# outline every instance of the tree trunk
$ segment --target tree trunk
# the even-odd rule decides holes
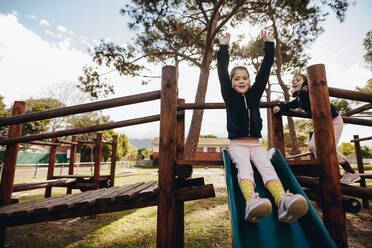
[[[213,48],[214,37],[207,37],[206,51],[203,56],[202,64],[200,69],[200,73],[197,91],[195,99],[195,103],[205,103],[205,97],[207,89],[209,76],[209,71],[213,56],[214,51]],[[190,125],[185,147],[185,160],[192,160],[196,151],[199,139],[202,122],[204,110],[194,110],[193,113],[192,120]],[[211,24],[209,34],[213,34],[216,29],[219,18],[219,14],[216,14]]]
[[[282,54],[281,48],[281,44],[274,24],[274,34],[276,42],[275,57],[276,55],[276,75],[279,83],[284,93],[285,102],[289,102],[290,100],[289,89],[284,83],[281,77],[281,71],[282,61],[281,52]],[[294,126],[294,123],[292,117],[288,116],[287,117],[289,130],[292,147],[292,151],[291,153],[292,155],[300,153],[298,141],[296,133]]]

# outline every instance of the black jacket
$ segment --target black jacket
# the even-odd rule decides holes
[[[310,104],[310,99],[309,94],[307,90],[301,90],[294,100],[289,102],[290,103],[283,104],[279,104],[280,110],[286,111],[292,109],[300,108],[306,112],[307,116],[311,118],[312,116]],[[337,117],[339,114],[336,109],[334,105],[330,104],[331,109],[332,117],[333,118]],[[306,81],[302,84],[301,88],[307,85],[307,81]]]
[[[229,54],[228,45],[220,45],[219,50],[217,53],[217,63],[218,73],[221,89],[222,96],[226,105],[228,139],[247,137],[261,138],[262,122],[259,109],[260,100],[266,86],[270,74],[270,70],[274,59],[274,42],[264,42],[264,58],[254,82],[250,89],[243,95],[235,91],[232,87],[232,83],[228,73],[229,59]],[[245,99],[247,104],[247,109],[245,103]]]

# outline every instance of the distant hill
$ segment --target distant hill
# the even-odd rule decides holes
[[[152,148],[152,144],[151,143],[153,139],[128,139],[130,144],[135,147],[138,148]]]

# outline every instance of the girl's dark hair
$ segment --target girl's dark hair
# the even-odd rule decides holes
[[[299,73],[297,73],[292,77],[298,76],[302,77],[305,83],[306,80],[307,82],[307,76],[303,74]]]
[[[242,66],[237,66],[233,68],[230,73],[230,79],[231,81],[234,75],[237,70],[245,70],[247,73],[249,78],[250,76],[250,75],[246,67]]]

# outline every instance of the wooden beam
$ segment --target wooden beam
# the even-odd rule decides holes
[[[157,223],[157,247],[176,247],[177,233],[177,209],[174,176],[174,165],[176,158],[176,152],[177,132],[176,128],[177,124],[176,115],[177,117],[177,93],[176,70],[174,66],[164,66],[162,69],[161,96],[161,110],[160,114],[161,118],[160,124],[159,157],[159,177],[158,175],[159,191],[158,216]]]
[[[272,145],[280,151],[285,158],[285,150],[284,139],[283,126],[282,115],[278,114],[273,114],[272,117],[273,133],[272,140],[273,144]]]
[[[323,221],[328,231],[338,247],[347,247],[347,238],[345,220],[345,214],[342,203],[342,197],[339,176],[339,169],[336,154],[336,148],[329,97],[326,75],[324,64],[318,64],[307,67],[307,74],[312,115],[317,158],[322,162],[322,176],[320,179],[320,191],[322,202]]]
[[[151,116],[144,117],[128,120],[110,123],[92,126],[78,128],[66,130],[37,134],[20,137],[14,138],[0,139],[0,145],[5,145],[19,143],[26,142],[43,139],[60,137],[80,134],[85,133],[101,131],[111,129],[122,127],[135,125],[152,122],[160,120],[160,115],[155,115]]]
[[[47,180],[51,180],[54,174],[55,163],[56,159],[56,154],[57,146],[51,146],[50,149],[49,157],[49,161],[47,175]],[[52,189],[52,187],[51,186],[47,186],[45,189],[45,193],[44,197],[47,198],[51,197]],[[52,141],[52,143],[56,143],[57,138],[53,138]]]
[[[76,182],[77,179],[72,178],[66,179],[68,178],[64,179],[63,178],[61,179],[53,179],[45,181],[37,182],[33,183],[29,183],[15,184],[13,188],[13,192],[16,192],[30,190],[41,188],[61,186],[66,186],[72,183]]]
[[[356,158],[356,160],[358,168],[358,172],[359,174],[363,174],[364,172],[363,160],[362,155],[360,143],[358,135],[354,135],[353,137],[355,141],[354,143]],[[369,203],[367,198],[363,198],[363,207],[368,209],[369,207]],[[364,188],[367,188],[365,178],[361,178],[360,182],[360,186]]]
[[[26,114],[15,117],[16,116],[1,118],[0,121],[0,126],[4,126],[28,122],[42,120],[81,113],[116,107],[148,101],[155,100],[160,98],[160,91],[151,91],[153,92],[144,93],[130,96],[122,97],[89,103],[66,107],[62,108],[54,109]]]
[[[15,144],[11,145],[7,145],[5,150],[4,159],[1,178],[0,187],[0,206],[2,206],[10,204],[12,195],[16,166],[17,156],[18,154],[19,144]],[[25,102],[15,101],[13,107],[12,112],[12,116],[21,115],[25,112]],[[21,136],[22,128],[22,123],[17,125],[13,125],[9,127],[8,136],[10,138],[17,137]],[[6,228],[0,225],[0,247],[4,247],[5,245],[6,232]]]
[[[97,133],[95,152],[94,161],[94,176],[95,188],[98,189],[99,189],[100,185],[99,182],[100,172],[102,153],[102,133]]]
[[[222,160],[176,160],[176,165],[201,165],[206,166],[215,165],[219,165],[223,166],[224,165]]]
[[[177,127],[176,125],[177,130],[176,151],[176,160],[184,160],[185,132],[185,110],[180,110],[182,111],[178,111],[177,120]],[[180,201],[176,201],[176,224],[177,228],[176,237],[176,247],[184,247],[184,201],[178,200]],[[176,179],[182,179],[186,178],[187,173],[177,172],[185,166],[181,166],[173,165],[177,167],[175,169],[176,175]],[[176,104],[185,104],[185,99],[178,99]],[[191,171],[190,176],[192,175],[192,165],[189,171]],[[184,177],[179,177],[181,173]],[[188,168],[183,168],[186,169]]]
[[[117,150],[118,136],[116,135],[113,136],[112,145],[111,163],[110,172],[110,185],[108,186],[113,187],[114,185],[115,177],[115,173],[117,157]]]
[[[372,126],[372,120],[360,118],[344,116],[341,116],[345,124],[346,123],[351,124],[368,126]],[[306,118],[311,118],[307,116],[305,112],[301,111],[280,111],[279,113],[283,115],[295,117]]]
[[[355,91],[342,89],[337,88],[329,87],[329,96],[334,97],[352,100],[367,102],[372,102],[372,93],[363,92],[359,91]]]
[[[224,109],[226,108],[225,103],[178,103],[177,105],[177,109],[181,110],[198,109]],[[281,102],[279,101],[273,101],[271,102],[260,102],[260,108],[271,108],[278,105]]]
[[[74,168],[76,156],[77,144],[78,146],[77,138],[76,136],[72,136],[72,140],[71,138],[72,143],[70,147],[70,157],[69,166],[68,175],[73,175],[74,173]],[[71,194],[72,192],[72,188],[68,186],[66,194]]]
[[[364,105],[357,108],[349,111],[342,114],[342,116],[350,116],[355,114],[360,113],[364,111],[372,108],[372,104],[370,103],[365,105]]]
[[[348,185],[340,184],[340,186],[343,195],[351,196],[361,198],[366,198],[370,200],[372,200],[372,189],[362,188],[363,187]],[[320,187],[319,180],[312,177],[304,176],[296,176],[296,178],[300,184],[300,185],[304,187],[318,189],[320,190]]]
[[[352,142],[358,142],[367,140],[371,140],[372,138],[372,136],[368,136],[370,137],[359,138],[355,139],[355,138],[349,141]],[[359,137],[358,134],[357,136]]]

